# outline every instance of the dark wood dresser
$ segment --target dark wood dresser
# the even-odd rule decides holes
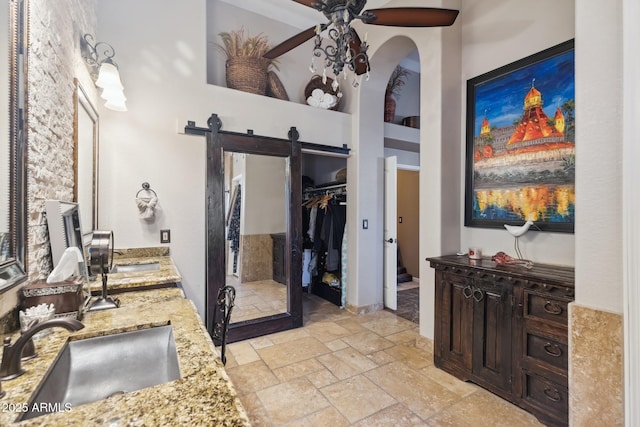
[[[272,263],[273,272],[272,277],[274,281],[284,284],[287,284],[286,261],[285,251],[286,245],[286,233],[276,233],[271,235],[273,244],[272,249],[272,254],[273,258]]]
[[[461,379],[471,381],[510,401],[535,415],[539,420],[549,425],[568,425],[568,303],[574,300],[574,268],[537,263],[530,269],[520,266],[497,265],[489,259],[471,260],[466,256],[451,255],[426,259],[435,270],[435,308],[434,365]]]

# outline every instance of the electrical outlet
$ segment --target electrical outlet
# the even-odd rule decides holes
[[[170,229],[160,230],[160,243],[170,243]]]

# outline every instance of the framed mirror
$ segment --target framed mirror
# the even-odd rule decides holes
[[[287,194],[287,158],[225,151],[224,158],[226,229],[226,262],[227,266],[226,283],[235,287],[236,295],[233,317],[235,323],[287,312],[287,279],[284,267],[287,214],[286,208]]]
[[[98,179],[99,133],[99,117],[96,109],[93,105],[80,83],[75,79],[74,103],[75,107],[74,116],[74,201],[78,203],[80,208],[83,242],[86,246],[90,243],[93,230],[98,229]]]
[[[26,181],[27,102],[27,84],[26,80],[27,64],[28,5],[27,0],[2,0],[0,19],[0,31],[4,35],[0,39],[0,55],[9,60],[0,62],[6,71],[0,85],[0,92],[2,107],[0,107],[0,152],[6,153],[0,157],[0,292],[9,289],[25,280],[26,250]]]
[[[207,274],[205,322],[210,334],[213,330],[215,303],[218,290],[227,285],[236,287],[236,297],[227,339],[231,342],[302,326],[301,247],[301,150],[293,128],[289,140],[279,139],[221,131],[215,114],[211,121],[219,126],[207,134]]]

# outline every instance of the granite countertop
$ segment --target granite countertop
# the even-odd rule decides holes
[[[124,265],[131,265],[153,263],[159,263],[159,269],[135,272],[115,273],[109,273],[107,279],[108,294],[117,293],[144,289],[170,286],[174,286],[182,280],[181,276],[169,253],[168,247],[157,247],[151,248],[120,249],[121,254],[114,254],[113,266]],[[92,294],[96,295],[101,293],[102,287],[101,277],[99,275],[89,283]]]
[[[0,401],[0,425],[42,426],[95,425],[124,426],[198,425],[235,426],[250,426],[247,416],[225,371],[218,354],[192,302],[184,298],[182,291],[178,287],[121,293],[119,297],[122,306],[115,309],[85,313],[83,321],[85,328],[72,334],[61,328],[54,328],[51,334],[36,341],[37,358],[21,363],[26,373],[15,379],[2,382],[2,388],[7,394]],[[106,399],[73,407],[70,411],[45,415],[17,423],[17,418],[58,353],[68,338],[78,339],[168,324],[172,325],[178,354],[181,376],[178,380],[123,394],[112,396]]]

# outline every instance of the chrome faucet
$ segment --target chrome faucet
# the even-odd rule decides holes
[[[70,318],[55,318],[41,322],[32,323],[29,328],[23,331],[19,337],[12,346],[10,337],[6,337],[4,340],[2,360],[0,364],[0,380],[7,380],[15,378],[26,372],[21,367],[21,358],[23,350],[31,341],[32,336],[38,332],[45,329],[55,327],[62,327],[70,331],[76,331],[85,327],[80,321]]]

